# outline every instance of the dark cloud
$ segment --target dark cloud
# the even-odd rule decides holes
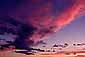
[[[46,45],[48,43],[46,43],[42,40],[38,41],[35,45],[35,46],[40,45]]]
[[[15,38],[15,41],[13,42],[4,40],[8,43],[10,44],[4,45],[2,47],[5,47],[5,46],[8,47],[8,46],[12,45],[16,47],[16,50],[18,47],[19,49],[28,49],[34,42],[32,40],[30,40],[30,36],[33,34],[33,32],[36,29],[32,26],[30,24],[28,25],[27,24],[24,24],[20,22],[15,20],[14,18],[10,18],[10,17],[2,17],[2,18],[0,18],[1,22],[0,22],[0,25],[3,25],[3,26],[0,26],[0,29],[1,31],[0,31],[1,34],[1,32],[4,33],[7,32],[7,33],[12,33],[13,34],[15,29],[16,31],[15,33],[19,37]],[[21,25],[20,28],[17,29],[17,28],[14,29],[14,27],[18,27],[18,25]],[[6,28],[2,31],[2,29],[1,28]],[[27,38],[27,41],[26,41]],[[9,25],[10,25],[10,26]],[[3,27],[4,26],[4,27]],[[10,30],[9,30],[10,29]],[[12,30],[11,29],[12,29]],[[11,30],[11,31],[10,30]]]

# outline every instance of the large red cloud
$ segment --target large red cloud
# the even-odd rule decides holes
[[[57,16],[50,15],[52,14],[52,4],[49,2],[47,2],[49,3],[44,6],[40,8],[38,8],[38,9],[33,11],[33,14],[31,18],[28,17],[28,19],[31,19],[32,23],[36,28],[37,26],[38,31],[36,31],[32,37],[32,39],[36,41],[44,39],[45,38],[42,38],[43,33],[45,35],[43,36],[48,35],[51,33],[55,32],[59,30],[63,27],[69,24],[77,18],[74,18],[78,15],[82,7],[83,8],[84,8],[84,4],[79,0],[75,0],[77,1],[73,4],[72,5],[71,7],[65,8],[67,9],[62,12]],[[46,15],[43,15],[44,14]]]
[[[80,9],[85,7],[83,2],[85,1],[83,0],[82,1],[82,2],[79,0],[72,1],[74,0],[71,1],[73,2],[71,6],[69,6],[66,8],[65,9],[65,10],[61,10],[63,11],[54,16],[53,13],[53,5],[52,0],[48,1],[49,0],[44,1],[46,0],[32,0],[31,3],[25,4],[19,8],[18,7],[18,11],[15,13],[17,13],[15,17],[20,18],[18,17],[23,17],[27,20],[24,20],[28,22],[26,23],[30,22],[33,26],[37,28],[36,32],[35,30],[34,33],[30,38],[32,40],[34,40],[34,42],[41,41],[39,40],[45,39],[43,37],[57,31],[63,27],[69,24],[73,21],[74,21],[76,16],[79,14],[80,10]],[[57,3],[59,1],[55,2]],[[54,5],[56,6],[58,4]],[[61,8],[63,9],[63,7]],[[58,11],[57,9],[56,11]]]

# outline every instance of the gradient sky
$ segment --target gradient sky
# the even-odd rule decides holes
[[[71,10],[67,10],[68,7],[72,7],[72,5],[74,5],[77,0],[73,1],[75,0],[53,0],[47,1],[49,0],[42,0],[44,1],[40,0],[33,0],[31,1],[34,1],[30,3],[31,0],[26,0],[25,1],[23,0],[19,1],[21,0],[16,0],[10,1],[12,0],[5,1],[7,0],[1,0],[0,5],[0,17],[5,16],[10,16],[16,18],[16,19],[19,18],[19,20],[23,22],[23,21],[26,22],[29,20],[33,19],[35,17],[33,16],[38,16],[40,20],[41,19],[45,19],[47,18],[41,16],[48,16],[46,17],[51,16],[53,16],[57,19],[58,16],[63,14],[64,16],[64,13],[69,12],[71,12]],[[62,28],[62,29],[57,32],[53,34],[50,35],[52,36],[49,36],[47,40],[45,40],[43,41],[47,43],[47,47],[45,48],[49,48],[49,47],[51,48],[53,44],[59,44],[70,43],[68,44],[72,45],[72,43],[85,43],[84,40],[85,42],[85,34],[84,36],[85,32],[85,16],[80,16],[80,15],[76,17],[76,21],[75,19],[72,23],[71,22],[68,26],[66,22],[66,26]],[[13,39],[9,38],[13,36],[11,35],[2,35],[4,36],[0,36],[2,38],[6,38],[8,41],[8,39],[13,40]],[[40,46],[37,46],[37,48],[39,47],[40,49],[42,46],[43,45],[38,45]],[[40,4],[36,4],[38,1],[39,3]],[[48,22],[48,18],[47,20],[44,20]],[[34,4],[33,4],[31,3],[35,3]],[[32,18],[29,17],[31,16]],[[81,0],[83,1],[85,0]],[[67,18],[69,18],[68,16]],[[16,37],[15,35],[14,37]],[[4,42],[3,40],[2,42]],[[27,1],[29,2],[26,2]],[[61,23],[62,25],[62,22]],[[35,26],[35,23],[34,24]],[[36,41],[36,38],[35,39]]]

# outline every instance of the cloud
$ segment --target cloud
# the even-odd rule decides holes
[[[79,13],[81,8],[84,8],[82,3],[80,0],[11,0],[13,1],[9,0],[0,0],[1,4],[0,2],[0,17],[9,16],[8,20],[10,21],[5,21],[12,24],[13,24],[13,25],[17,23],[18,24],[20,24],[19,28],[20,27],[17,31],[19,33],[17,33],[19,37],[17,39],[16,37],[15,44],[16,48],[22,48],[27,49],[31,46],[33,46],[33,44],[40,43],[42,42],[39,42],[46,38],[45,36],[51,35],[53,33],[58,31],[69,24],[73,21],[75,20],[75,18]],[[11,21],[10,17],[11,18],[13,18],[13,20]],[[14,24],[12,21],[15,20]],[[7,18],[4,19],[7,20]]]

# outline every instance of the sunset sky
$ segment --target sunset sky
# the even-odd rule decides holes
[[[44,48],[44,47],[42,47],[44,44],[41,45],[41,44],[35,46],[35,44],[42,40],[42,39],[44,39],[43,41],[44,41],[45,43],[47,43],[45,48],[48,48],[48,49],[51,48],[53,46],[53,44],[60,44],[60,45],[63,45],[64,43],[68,43],[70,48],[71,48],[73,43],[85,43],[85,6],[84,3],[83,4],[84,0],[81,1],[81,0],[37,0],[35,1],[35,0],[8,0],[7,2],[6,0],[0,0],[0,17],[5,17],[5,16],[8,16],[14,18],[15,20],[22,22],[23,24],[27,24],[29,26],[28,28],[30,29],[28,30],[28,32],[31,32],[30,30],[31,30],[33,29],[36,28],[37,30],[32,31],[34,33],[31,35],[31,33],[28,35],[28,37],[27,38],[23,38],[19,40],[21,40],[24,39],[24,41],[28,41],[28,42],[26,42],[26,43],[24,42],[26,44],[29,43],[28,46],[30,46],[31,44],[34,44],[34,45],[36,48]],[[12,40],[11,41],[14,41],[17,36],[15,36],[11,34],[4,34],[4,35],[0,35],[0,39]],[[4,43],[4,44],[7,44],[5,41],[2,40],[0,40],[0,44],[3,44]],[[43,36],[45,36],[46,35],[47,36],[49,33],[50,35],[48,36],[48,38],[46,38],[45,40]],[[25,34],[23,31],[25,31],[26,32],[26,30],[21,31],[21,33],[24,33]],[[32,29],[29,28],[30,26],[32,26]],[[24,36],[22,36],[22,34],[20,34],[21,35],[21,37],[24,37]],[[24,44],[23,44],[23,41],[22,42],[23,45],[20,46],[23,46]],[[84,9],[82,10],[82,8]],[[29,36],[30,34],[31,36]],[[30,43],[31,41],[32,43]],[[80,10],[81,9],[81,11]],[[14,37],[12,38],[12,37]],[[11,21],[10,22],[11,22]],[[20,43],[21,43],[21,42]],[[27,47],[27,46],[26,47]]]

